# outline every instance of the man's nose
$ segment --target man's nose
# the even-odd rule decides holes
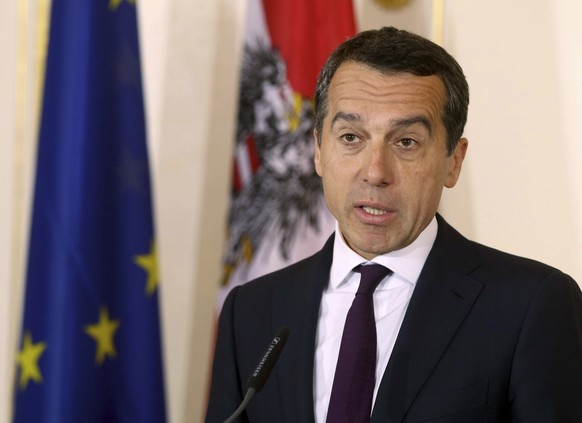
[[[365,182],[375,186],[387,186],[393,182],[394,175],[393,158],[389,146],[382,141],[373,142],[368,145],[365,155],[363,169],[363,178]]]

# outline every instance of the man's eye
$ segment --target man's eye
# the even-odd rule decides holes
[[[398,140],[398,144],[404,148],[408,149],[414,147],[416,143],[417,142],[412,139],[406,138]]]
[[[340,137],[343,141],[344,141],[348,143],[352,143],[356,141],[358,139],[356,135],[352,134],[345,134]]]

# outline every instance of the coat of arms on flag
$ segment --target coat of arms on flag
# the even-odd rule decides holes
[[[312,100],[317,73],[333,48],[355,32],[351,1],[333,2],[328,0],[308,1],[293,1],[249,0],[241,74],[237,126],[233,165],[232,197],[229,211],[224,278],[223,282],[228,288],[297,261],[317,251],[333,230],[333,219],[325,207],[320,179],[316,174],[313,161],[314,150],[313,127],[314,120]]]

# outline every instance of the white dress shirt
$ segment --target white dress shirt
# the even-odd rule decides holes
[[[340,232],[336,221],[333,255],[329,282],[323,293],[317,329],[314,369],[314,389],[315,423],[322,423],[326,421],[331,392],[346,315],[352,303],[359,284],[360,273],[354,272],[353,268],[368,261],[349,248]],[[392,351],[413,291],[422,269],[435,240],[438,228],[435,217],[413,243],[403,249],[375,257],[371,262],[380,264],[392,270],[393,274],[386,277],[378,286],[374,294],[374,304],[377,338],[376,380],[373,399],[374,403],[380,383]]]

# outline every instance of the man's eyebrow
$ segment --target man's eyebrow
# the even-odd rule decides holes
[[[432,126],[430,120],[426,116],[422,115],[418,115],[407,118],[399,119],[395,119],[391,121],[392,126],[399,128],[412,126],[416,124],[420,124],[426,128],[431,135],[432,133]],[[335,114],[332,120],[331,125],[333,126],[336,122],[340,121],[353,122],[361,122],[363,119],[359,114],[355,113],[342,112],[340,111]]]
[[[416,124],[420,124],[426,128],[431,135],[432,133],[432,126],[430,121],[427,117],[422,115],[417,115],[419,116],[414,116],[409,118],[399,119],[392,120],[391,122],[394,127],[408,127]]]
[[[360,115],[355,113],[350,113],[342,112],[340,111],[335,114],[332,120],[331,125],[333,126],[336,122],[341,120],[349,122],[358,122],[362,121],[362,119]]]

